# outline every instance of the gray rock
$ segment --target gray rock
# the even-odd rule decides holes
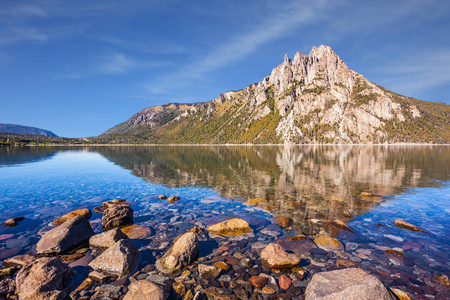
[[[199,251],[199,245],[197,237],[195,233],[191,232],[187,232],[179,237],[172,247],[166,252],[164,256],[156,261],[156,266],[159,271],[165,273],[171,273],[191,263],[198,257]]]
[[[128,291],[123,300],[163,300],[167,298],[162,287],[149,280],[140,280],[133,283],[128,287]]]
[[[392,300],[394,299],[389,292],[384,286],[376,277],[369,274],[359,268],[350,268],[346,269],[316,273],[306,288],[305,300],[314,300],[318,299],[323,300],[370,300],[374,299],[381,300]]]
[[[138,255],[138,251],[134,245],[130,241],[126,239],[122,239],[108,249],[88,264],[95,270],[100,271],[112,274],[123,275],[127,274],[131,271],[134,264]]]
[[[121,289],[121,287],[117,285],[107,284],[105,284],[101,286],[100,287],[92,297],[91,299],[94,300],[113,299],[117,296]]]
[[[44,235],[37,244],[36,249],[36,253],[43,254],[62,253],[81,245],[87,242],[94,233],[89,222],[84,217],[77,216],[65,222],[61,225],[51,230]]]
[[[133,224],[133,210],[128,205],[116,204],[118,205],[113,205],[106,208],[103,213],[102,222],[102,226],[103,232],[114,228]]]
[[[0,281],[0,295],[2,295],[13,294],[16,288],[15,280],[8,278]]]
[[[97,235],[92,236],[89,240],[89,245],[91,248],[103,250],[112,246],[117,242],[120,240],[124,239],[128,239],[128,236],[123,233],[120,229],[115,228],[115,229],[110,230]]]
[[[66,265],[58,258],[48,258],[47,257],[38,259],[34,262],[24,267],[17,273],[16,278],[17,293],[20,299],[47,300],[57,300],[64,299],[66,293],[64,289],[73,277],[75,273],[71,268]]]

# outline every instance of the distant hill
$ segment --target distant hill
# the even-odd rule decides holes
[[[33,134],[52,137],[58,137],[53,132],[46,130],[38,128],[20,125],[12,124],[1,124],[0,122],[0,132],[3,133],[25,134]]]
[[[370,143],[450,143],[450,105],[423,101],[397,94],[371,82],[360,74],[350,69],[330,47],[323,45],[319,47],[314,47],[308,55],[297,52],[293,60],[285,56],[284,62],[274,68],[271,74],[258,83],[253,84],[239,91],[229,91],[208,102],[188,104],[170,103],[164,105],[147,108],[139,112],[126,121],[108,130],[97,138],[100,142],[119,143],[143,142],[150,143],[223,144],[305,144],[338,143],[347,144]]]

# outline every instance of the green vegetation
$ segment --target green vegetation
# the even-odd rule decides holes
[[[376,93],[370,93],[366,94],[363,92],[370,88],[367,84],[362,82],[361,78],[357,78],[355,82],[355,86],[353,88],[351,96],[351,105],[354,107],[360,106],[364,104],[368,104],[371,100],[376,101],[377,97],[382,96]]]
[[[0,146],[16,146],[33,145],[37,146],[58,145],[63,145],[76,144],[74,145],[83,144],[88,144],[92,142],[84,139],[78,138],[51,137],[41,135],[33,134],[22,134],[4,133],[0,133]]]

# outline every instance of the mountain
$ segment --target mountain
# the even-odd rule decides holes
[[[25,134],[33,134],[46,136],[53,137],[58,137],[53,132],[38,128],[20,125],[10,124],[1,124],[0,122],[0,133],[4,133]]]
[[[318,47],[314,47],[308,55],[297,52],[292,60],[286,55],[283,62],[272,70],[271,74],[258,83],[253,84],[239,91],[229,91],[208,102],[188,104],[171,103],[144,109],[133,116],[128,120],[108,130],[99,137],[100,140],[112,142],[130,142],[208,144],[293,144],[318,143],[450,143],[450,105],[423,101],[399,95],[371,82],[360,74],[350,69],[330,47],[322,45]]]

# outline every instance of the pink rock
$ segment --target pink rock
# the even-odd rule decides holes
[[[13,235],[15,234],[1,234],[0,236],[0,240],[4,240],[9,239],[15,236]]]
[[[289,277],[285,275],[281,275],[279,279],[279,286],[281,289],[288,290],[292,283],[292,281]]]

